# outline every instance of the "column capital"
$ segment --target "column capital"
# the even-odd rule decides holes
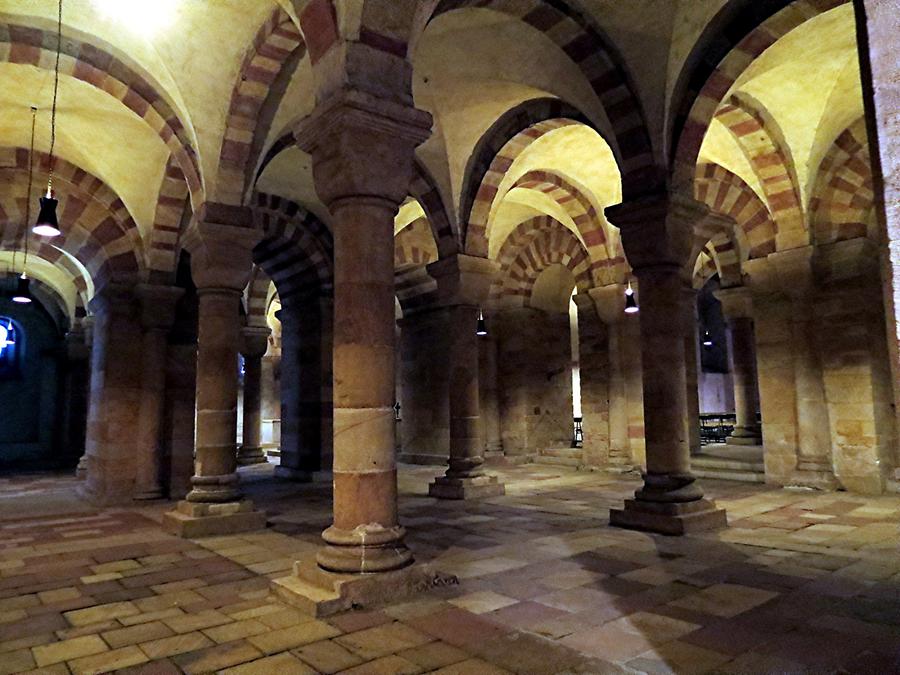
[[[746,261],[744,265],[748,285],[756,293],[787,296],[795,300],[802,300],[807,298],[813,293],[815,286],[813,262],[813,246],[797,248],[773,253],[763,258]]]
[[[442,305],[465,305],[480,306],[486,302],[491,286],[500,267],[496,261],[474,256],[458,254],[427,264],[427,272],[438,284],[438,302]]]
[[[753,318],[753,311],[752,294],[749,288],[742,286],[717,289],[713,294],[721,304],[723,313],[726,319],[729,320],[740,318]]]
[[[110,311],[129,312],[133,310],[135,297],[135,287],[130,285],[112,283],[108,283],[97,291],[88,304],[92,313],[97,314],[103,312]]]
[[[671,265],[682,267],[687,263],[692,249],[695,229],[711,214],[707,205],[677,193],[664,192],[643,197],[606,208],[605,213],[609,221],[620,228],[623,244],[628,261],[638,277],[640,269],[660,265]]]
[[[330,210],[343,199],[358,198],[377,198],[398,206],[408,194],[413,160],[413,150],[431,135],[432,115],[414,107],[357,90],[344,89],[336,93],[318,105],[312,114],[300,121],[294,130],[294,136],[299,147],[313,156],[313,169],[317,193]]]
[[[141,306],[141,320],[143,328],[161,330],[168,330],[174,324],[177,304],[184,293],[184,289],[180,287],[148,284],[139,284],[136,289]]]
[[[263,231],[256,227],[250,210],[246,207],[238,207],[207,202],[203,205],[184,237],[184,245],[191,255],[191,271],[194,282],[198,289],[222,289],[242,292],[248,282],[253,262],[253,249],[262,237]]]
[[[598,315],[603,323],[607,325],[613,325],[622,322],[627,316],[624,311],[625,307],[625,295],[626,285],[617,283],[589,289],[587,294],[593,302]],[[583,294],[577,294],[576,299]]]
[[[241,333],[240,353],[246,358],[261,358],[266,352],[268,348],[268,339],[272,331],[267,327],[246,326],[242,328]]]

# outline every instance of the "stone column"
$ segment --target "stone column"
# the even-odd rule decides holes
[[[449,307],[449,321],[448,332],[450,336],[448,392],[450,427],[450,439],[448,469],[444,476],[437,477],[429,487],[429,495],[449,499],[467,499],[497,496],[505,493],[505,488],[494,475],[485,474],[483,468],[484,459],[482,455],[484,446],[480,415],[477,323],[480,305],[486,298],[498,264],[483,258],[458,255],[428,265],[428,272],[437,280],[439,301]]]
[[[311,298],[306,300],[285,298],[277,316],[282,325],[281,396],[281,449],[280,462],[275,471],[276,477],[301,482],[313,481],[316,472],[320,472],[323,439],[322,430],[322,395],[323,369],[321,343],[322,339],[322,323],[317,299]]]
[[[191,257],[191,269],[199,300],[199,333],[198,337],[195,454],[195,469],[191,490],[175,511],[165,514],[163,525],[169,531],[184,537],[206,536],[260,528],[265,525],[265,513],[253,510],[252,502],[242,499],[236,471],[236,444],[238,381],[238,353],[241,337],[239,304],[251,270],[253,245],[258,241],[259,233],[247,226],[253,221],[244,209],[207,204],[198,219],[199,225],[187,238]]]
[[[496,337],[490,334],[478,340],[480,350],[479,373],[481,385],[480,395],[481,399],[481,414],[485,440],[484,458],[489,463],[495,459],[500,460],[503,456],[499,406],[497,355],[498,350]]]
[[[136,461],[135,421],[139,419],[142,402],[142,334],[139,311],[133,288],[108,283],[91,301],[91,310],[94,314],[90,393],[85,456],[85,480],[81,487],[81,494],[91,502],[102,505],[131,502],[134,494]]]
[[[66,336],[65,357],[61,359],[62,399],[61,411],[63,416],[60,432],[60,436],[66,457],[76,461],[84,456],[90,379],[90,350],[86,343],[86,336],[82,326],[76,324]]]
[[[679,534],[726,525],[725,512],[703,498],[703,493],[690,471],[690,454],[686,423],[688,411],[685,369],[684,302],[683,282],[694,226],[702,221],[709,209],[699,203],[673,195],[659,195],[607,209],[610,220],[621,228],[625,251],[640,283],[640,322],[647,468],[643,486],[635,492],[635,499],[626,501],[624,509],[610,511],[610,524],[668,534]]]
[[[604,286],[590,289],[589,293],[599,317],[607,327],[608,337],[608,396],[609,400],[608,417],[609,441],[608,466],[614,470],[627,471],[633,469],[634,461],[631,452],[628,429],[628,405],[622,347],[623,335],[623,325],[629,315],[624,313],[626,285],[622,284],[611,284]]]
[[[735,402],[736,424],[733,432],[725,442],[734,445],[762,445],[762,427],[757,421],[757,413],[759,409],[759,394],[756,365],[755,342],[752,315],[752,299],[748,289],[741,287],[721,289],[714,294],[720,302],[731,333],[730,350]]]
[[[412,107],[353,90],[343,90],[318,106],[315,112],[301,123],[295,134],[300,146],[312,154],[316,192],[332,213],[335,259],[334,290],[334,477],[333,481],[334,523],[323,534],[325,545],[317,555],[318,566],[326,571],[344,573],[389,572],[409,565],[414,558],[404,542],[405,530],[398,522],[394,416],[395,358],[395,320],[393,234],[394,217],[409,188],[414,148],[430,135],[431,116]]]
[[[176,287],[142,284],[137,287],[141,308],[141,321],[143,328],[141,373],[143,387],[136,450],[137,464],[134,499],[139,500],[161,499],[164,495],[162,468],[163,451],[162,426],[165,404],[167,348],[167,335],[174,322],[176,305],[184,290]]]
[[[269,329],[265,327],[245,327],[242,331],[241,354],[244,360],[243,430],[243,442],[238,451],[237,460],[238,465],[249,465],[267,462],[261,443],[261,405],[262,383],[262,359],[268,347]]]
[[[686,421],[686,431],[688,440],[689,450],[692,455],[700,452],[700,431],[699,418],[700,410],[699,387],[699,370],[700,364],[698,330],[697,293],[690,285],[683,285],[682,308],[683,312],[685,348],[686,399],[688,415]]]
[[[261,441],[264,448],[269,447],[279,448],[280,444],[280,429],[281,407],[280,382],[280,350],[275,353],[268,353],[261,359],[261,420],[264,430]]]

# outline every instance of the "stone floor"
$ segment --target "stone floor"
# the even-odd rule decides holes
[[[410,466],[401,470],[401,511],[417,556],[460,578],[459,585],[437,589],[404,603],[313,621],[270,597],[268,579],[288,574],[293,558],[317,545],[319,531],[329,522],[329,487],[274,482],[269,465],[243,470],[248,493],[270,514],[270,527],[262,532],[190,542],[164,535],[157,524],[167,504],[138,508],[94,510],[76,502],[72,478],[37,476],[0,479],[0,673],[93,673],[115,671],[131,673],[439,673],[443,674],[661,672],[696,673],[900,673],[900,615],[899,498],[786,491],[748,484],[705,481],[706,491],[728,509],[731,528],[711,535],[669,539],[607,527],[607,512],[638,484],[633,477],[533,465],[502,470],[508,496],[478,503],[438,502],[424,495],[435,468]]]

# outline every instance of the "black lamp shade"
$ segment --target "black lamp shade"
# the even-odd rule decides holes
[[[476,328],[476,336],[485,336],[488,334],[486,326],[486,322],[482,315],[478,317]]]
[[[13,302],[21,304],[27,304],[32,302],[30,290],[30,279],[24,276],[18,277],[17,282],[16,290],[12,298]]]
[[[634,297],[633,293],[627,293],[626,296],[625,308],[624,311],[629,314],[638,312],[639,310],[638,306]]]
[[[34,233],[40,236],[51,237],[57,236],[61,234],[58,224],[56,209],[59,201],[50,196],[40,197],[40,212],[36,223],[33,229]]]

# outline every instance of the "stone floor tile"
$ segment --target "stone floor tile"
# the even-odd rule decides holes
[[[241,640],[204,649],[180,654],[172,657],[172,661],[186,673],[190,675],[202,673],[209,673],[255,660],[264,655],[259,650],[245,641]]]
[[[638,634],[621,624],[615,625],[611,623],[573,633],[561,639],[560,643],[585,654],[616,662],[626,662],[653,648],[653,642],[646,636]]]
[[[293,653],[318,672],[328,675],[342,671],[360,664],[365,660],[361,657],[332,640],[325,640],[307,645],[294,650]]]
[[[514,675],[508,671],[478,658],[474,658],[435,670],[432,675]]]
[[[422,667],[398,656],[394,655],[379,658],[341,672],[346,675],[417,675],[425,671]]]
[[[16,675],[71,675],[71,672],[65,663],[58,663],[50,666],[46,666],[31,670],[18,672]]]
[[[291,608],[282,607],[279,611],[258,615],[257,620],[269,627],[275,629],[285,628],[309,621],[309,616],[298,610]]]
[[[211,609],[195,613],[189,613],[164,619],[162,621],[173,630],[177,633],[185,633],[221,625],[232,622],[231,618],[215,610]]]
[[[114,649],[140,643],[172,636],[174,633],[170,628],[161,622],[156,621],[104,632],[100,635],[108,645]]]
[[[328,622],[340,629],[343,632],[350,633],[392,622],[393,618],[381,611],[354,611],[328,618]]]
[[[466,652],[443,642],[437,641],[399,652],[397,655],[420,666],[424,669],[429,670],[440,668],[466,660],[470,657]]]
[[[65,612],[64,615],[71,625],[76,626],[80,626],[107,620],[130,616],[141,613],[138,608],[133,602],[115,602],[99,605],[89,608]]]
[[[341,632],[325,622],[317,620],[308,620],[304,623],[277,630],[272,630],[265,633],[247,638],[249,642],[266,654],[271,654],[338,636]]]
[[[31,649],[24,648],[0,655],[0,675],[11,675],[33,669],[36,664]]]
[[[140,643],[141,650],[151,659],[157,659],[172,656],[205,648],[214,645],[213,641],[208,638],[200,632],[193,632]]]
[[[67,664],[73,675],[95,675],[148,662],[147,656],[137,646],[133,645],[103,653],[71,660]]]
[[[431,642],[434,638],[399,622],[393,622],[353,633],[348,634],[335,638],[336,642],[365,659],[372,659],[422,645]]]
[[[311,668],[290,653],[285,652],[280,654],[263,658],[219,671],[219,675],[316,675],[317,671]]]
[[[238,621],[216,627],[205,629],[202,632],[219,644],[248,637],[266,632],[270,629],[258,621],[251,619],[242,621]]]
[[[99,653],[110,649],[99,636],[89,635],[31,648],[36,664],[40,667]]]
[[[449,603],[467,610],[475,614],[481,614],[494,611],[517,603],[517,599],[512,598],[490,591],[479,591],[448,600]]]
[[[673,641],[656,647],[632,660],[627,662],[627,666],[639,672],[644,672],[649,674],[676,673],[691,673],[691,675],[702,675],[715,669],[732,658],[730,656],[677,641]]]
[[[669,603],[675,606],[711,615],[727,617],[733,617],[762,604],[778,596],[778,593],[749,587],[731,584],[717,584],[702,590],[695,594],[686,596]]]
[[[76,587],[66,587],[48,591],[42,591],[37,594],[40,600],[44,604],[56,603],[62,601],[75,599],[81,597],[81,593]]]

